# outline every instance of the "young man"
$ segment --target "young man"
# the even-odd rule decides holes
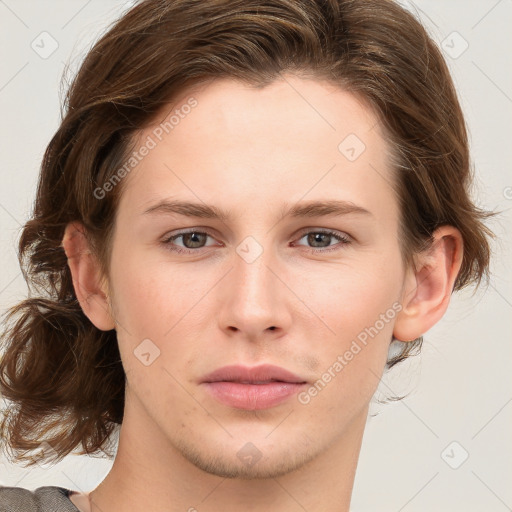
[[[38,495],[18,488],[0,488],[0,504],[41,499],[43,511],[60,501],[65,510],[100,511],[171,510],[348,511],[369,403],[385,368],[403,359],[446,311],[452,291],[480,279],[488,265],[487,231],[481,222],[484,215],[469,200],[469,156],[463,116],[443,57],[417,21],[402,8],[387,0],[341,1],[203,2],[147,0],[128,12],[90,51],[70,91],[67,114],[46,153],[33,219],[25,227],[19,247],[30,256],[30,272],[47,277],[48,295],[29,299],[12,311],[22,319],[7,332],[8,349],[0,365],[2,393],[15,404],[3,426],[12,447],[21,453],[45,442],[61,457],[81,445],[86,453],[98,451],[119,424],[119,444],[113,467],[103,482],[87,495],[58,488],[43,488]],[[406,342],[403,353],[388,362],[391,340]],[[33,418],[50,422],[39,428]]]

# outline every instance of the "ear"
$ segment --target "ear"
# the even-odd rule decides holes
[[[407,270],[402,296],[402,304],[403,308],[397,316],[393,334],[395,338],[401,341],[412,341],[421,336],[440,320],[448,306],[456,278],[461,267],[463,254],[463,240],[459,231],[454,226],[442,226],[433,233],[433,243],[427,250],[415,256],[415,268]]]
[[[62,242],[68,261],[68,265],[70,269],[75,293],[84,313],[98,329],[106,331],[115,328],[115,324],[108,300],[108,288],[101,275],[99,262],[92,252],[85,234],[85,228],[80,222],[71,222],[66,226]]]

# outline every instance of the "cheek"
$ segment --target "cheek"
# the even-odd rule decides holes
[[[118,271],[113,271],[113,284],[115,292],[116,312],[117,319],[133,336],[162,338],[198,303],[208,290],[208,283],[198,275],[195,280],[178,265],[171,265],[164,257],[151,258],[141,251],[139,255],[133,253],[124,259],[123,265],[118,267]]]
[[[307,293],[305,301],[330,329],[330,336],[334,341],[352,339],[365,329],[370,327],[377,323],[379,329],[391,334],[395,310],[397,306],[396,302],[400,296],[402,273],[400,262],[393,258],[380,258],[380,261],[370,261],[365,265],[350,265],[331,268],[321,274],[311,274],[310,278],[304,283],[303,288]],[[388,313],[384,327],[379,321],[382,315]]]
[[[307,302],[329,329],[321,329],[326,335],[322,337],[322,344],[315,347],[322,361],[321,368],[322,375],[317,387],[323,390],[326,383],[327,393],[322,391],[318,403],[325,401],[325,406],[331,401],[356,405],[367,402],[374,393],[386,361],[396,316],[401,307],[397,301],[400,295],[402,270],[401,261],[393,256],[386,258],[382,256],[371,263],[360,267],[354,266],[332,270],[322,276],[323,286],[319,286],[318,276],[313,276],[310,282],[305,283],[308,291]],[[314,323],[322,327],[317,318]]]
[[[179,333],[187,329],[187,322],[192,316],[187,314],[205,293],[204,287],[200,286],[200,280],[192,281],[180,269],[162,261],[153,261],[141,254],[132,253],[112,275],[116,320],[119,325],[117,332],[120,354],[131,391],[136,390],[137,399],[149,403],[160,403],[162,410],[171,403],[184,409],[195,407],[177,382],[184,384],[195,349],[194,343],[170,343],[179,338]],[[179,367],[175,367],[171,364],[173,360],[180,361]]]

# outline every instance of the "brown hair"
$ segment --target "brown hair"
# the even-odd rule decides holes
[[[19,243],[19,260],[30,291],[29,298],[9,309],[2,338],[4,355],[0,362],[0,391],[9,402],[1,425],[5,446],[16,461],[30,460],[28,453],[46,441],[60,458],[81,446],[81,453],[94,453],[104,447],[123,416],[125,377],[119,354],[115,330],[105,332],[97,329],[83,313],[75,295],[67,260],[61,244],[65,226],[75,220],[82,222],[107,276],[112,232],[123,182],[99,200],[94,191],[106,183],[130,156],[135,138],[184,88],[226,76],[260,88],[270,83],[285,70],[329,81],[363,98],[379,117],[392,147],[397,180],[396,190],[401,209],[401,245],[407,258],[427,245],[434,230],[444,224],[454,225],[462,233],[464,244],[463,265],[455,284],[455,290],[480,281],[488,270],[490,232],[482,222],[488,214],[476,208],[469,196],[471,177],[467,133],[463,116],[449,71],[438,48],[414,16],[390,0],[145,0],[124,14],[91,49],[68,90],[62,122],[45,151],[33,214],[23,229]],[[405,344],[402,351],[388,362],[388,369],[421,347],[421,338]]]

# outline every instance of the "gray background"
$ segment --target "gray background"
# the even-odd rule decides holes
[[[469,126],[473,159],[477,175],[475,198],[481,206],[504,213],[490,224],[498,236],[490,286],[475,293],[468,291],[455,295],[445,318],[425,336],[423,354],[393,370],[381,381],[366,429],[353,496],[353,511],[512,511],[512,388],[510,379],[512,294],[510,265],[512,185],[511,159],[512,68],[510,64],[512,0],[432,1],[402,2],[417,15],[443,48],[454,77]],[[106,27],[133,2],[94,0],[50,1],[0,0],[0,25],[1,43],[0,91],[2,159],[0,169],[0,312],[26,296],[26,288],[18,267],[15,248],[20,229],[30,213],[42,154],[59,123],[63,68],[69,63],[68,78],[77,68],[83,55]],[[57,466],[26,469],[14,466],[0,459],[0,484],[21,486],[32,489],[42,485],[58,485],[88,492],[106,476],[112,462],[104,459],[70,456]],[[378,397],[409,393],[405,400],[387,405],[377,404]]]

